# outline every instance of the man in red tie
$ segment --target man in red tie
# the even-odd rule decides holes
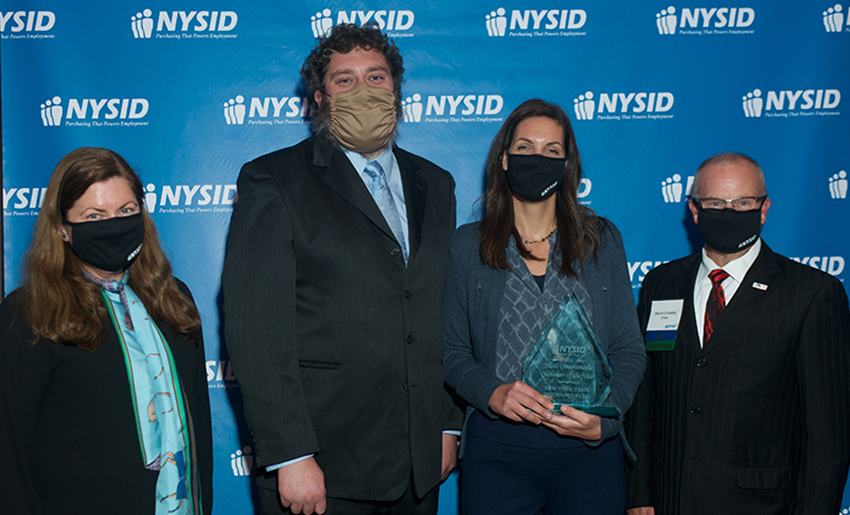
[[[723,153],[705,160],[696,171],[689,207],[706,246],[698,253],[663,265],[650,272],[643,282],[638,310],[647,341],[647,367],[644,380],[626,420],[627,436],[639,459],[627,469],[627,504],[629,515],[838,514],[850,463],[850,312],[843,284],[832,276],[774,253],[758,236],[771,204],[761,168],[753,159],[739,153]]]

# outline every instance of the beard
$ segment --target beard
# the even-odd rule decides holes
[[[330,133],[330,112],[329,103],[324,101],[324,96],[323,94],[322,101],[313,111],[313,116],[310,125],[311,130],[313,134],[336,142],[335,138]]]

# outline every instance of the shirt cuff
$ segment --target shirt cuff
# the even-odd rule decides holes
[[[289,465],[302,461],[306,459],[314,456],[314,454],[311,454],[283,462],[276,464],[270,465],[266,467],[266,471],[270,472]]]

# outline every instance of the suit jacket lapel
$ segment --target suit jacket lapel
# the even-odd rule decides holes
[[[694,352],[698,354],[702,351],[699,340],[699,335],[696,323],[703,323],[696,320],[694,306],[694,287],[702,256],[698,254],[696,259],[691,260],[682,264],[683,268],[681,273],[680,290],[683,301],[682,313],[678,330],[682,343],[686,345]]]
[[[421,239],[421,228],[423,223],[427,192],[427,183],[418,173],[418,166],[410,160],[406,153],[394,146],[393,150],[400,169],[404,191],[408,222],[409,254],[411,258],[417,253]]]
[[[336,151],[332,143],[317,135],[314,139],[313,165],[324,183],[339,195],[363,213],[374,225],[391,238],[395,239],[391,229],[381,213],[370,193],[349,160],[342,151]]]
[[[720,318],[705,350],[710,351],[716,346],[722,344],[726,338],[734,333],[736,326],[748,318],[752,311],[762,302],[766,299],[769,292],[769,287],[779,270],[774,253],[762,241],[762,247],[758,256],[744,278],[737,291],[724,310]],[[753,287],[754,281],[768,286],[768,290],[763,290]]]

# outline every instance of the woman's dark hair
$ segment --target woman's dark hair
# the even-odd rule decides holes
[[[536,259],[521,243],[521,238],[515,226],[512,197],[503,166],[503,159],[513,141],[517,125],[529,118],[540,117],[552,119],[562,128],[566,155],[566,164],[562,183],[556,194],[556,216],[557,232],[556,251],[561,252],[559,271],[563,276],[577,277],[576,263],[580,269],[582,261],[588,257],[596,258],[599,244],[598,218],[591,209],[580,204],[577,197],[582,175],[581,161],[569,118],[559,106],[537,99],[531,99],[522,103],[510,114],[492,142],[486,163],[487,189],[480,200],[484,208],[484,216],[479,226],[479,252],[482,262],[495,269],[509,269],[504,247],[512,234],[520,254],[524,259]]]

